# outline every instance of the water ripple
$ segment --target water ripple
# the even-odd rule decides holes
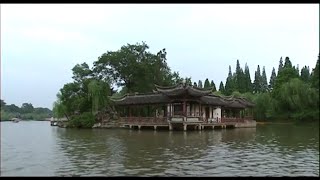
[[[118,130],[81,130],[56,128],[42,122],[21,123],[22,126],[13,126],[9,123],[2,123],[1,150],[1,176],[69,176],[73,175],[86,176],[218,176],[319,176],[319,136],[314,136],[320,131],[315,128],[311,130],[287,126],[258,127],[254,129],[244,129],[182,132]],[[302,133],[296,137],[290,137],[285,130]],[[21,140],[22,134],[26,140],[37,137],[35,142]],[[29,129],[42,129],[37,132]]]

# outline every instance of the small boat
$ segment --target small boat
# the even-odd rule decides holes
[[[17,123],[21,120],[18,118],[12,118],[12,122]]]

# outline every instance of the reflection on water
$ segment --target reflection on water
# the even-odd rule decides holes
[[[1,176],[61,176],[70,175],[93,176],[319,176],[319,126],[271,125],[262,125],[255,128],[223,129],[219,130],[191,131],[166,131],[113,129],[67,129],[52,127],[46,122],[29,122],[15,123],[1,122]]]

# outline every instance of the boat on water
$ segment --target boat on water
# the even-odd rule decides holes
[[[16,118],[12,118],[12,122],[17,123],[22,119]]]

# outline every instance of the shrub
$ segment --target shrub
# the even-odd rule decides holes
[[[95,120],[95,116],[91,114],[93,113],[87,112],[83,113],[82,114],[71,117],[70,124],[71,127],[84,128],[92,128],[93,124],[94,126]]]

